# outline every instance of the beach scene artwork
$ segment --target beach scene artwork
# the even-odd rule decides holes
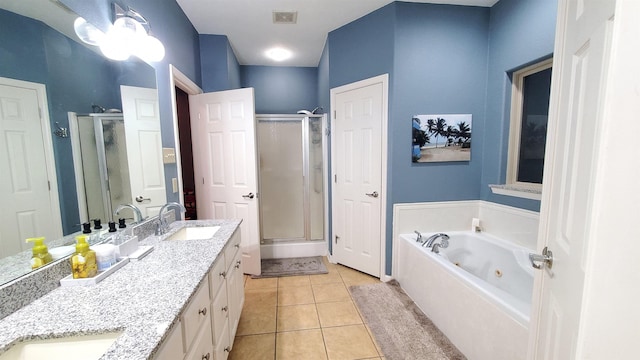
[[[412,162],[417,163],[440,162],[471,161],[472,114],[437,114],[435,115],[414,115],[412,118],[412,133],[413,137],[412,152]]]

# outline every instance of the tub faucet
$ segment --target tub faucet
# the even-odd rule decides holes
[[[164,214],[170,206],[175,206],[179,208],[181,212],[186,212],[186,208],[182,204],[175,202],[169,202],[161,207],[160,211],[158,213],[158,218],[156,230],[155,235],[162,235],[166,233],[169,225],[165,219]]]
[[[440,242],[441,243],[436,243],[432,245],[432,249],[431,251],[437,254],[439,254],[441,248],[447,248],[449,244],[449,242],[447,239],[443,238],[442,238]]]
[[[446,242],[447,245],[445,246],[440,245],[441,247],[445,247],[449,245],[448,244],[449,237],[447,234],[443,233],[438,233],[433,235],[426,239],[422,246],[431,247],[432,247],[434,242],[439,238],[442,238],[441,244]]]
[[[122,209],[128,208],[132,209],[132,210],[134,214],[134,224],[140,222],[145,219],[144,218],[139,208],[134,205],[130,204],[120,204],[114,212],[114,215],[117,216]]]

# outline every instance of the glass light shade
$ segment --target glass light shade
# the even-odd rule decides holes
[[[145,61],[150,62],[155,62],[159,61],[163,59],[165,54],[165,49],[162,43],[156,38],[152,36],[146,36],[144,40],[136,50],[135,54],[140,58]]]
[[[283,48],[278,47],[267,50],[265,53],[266,56],[271,59],[275,61],[283,61],[292,57],[292,55],[293,55],[291,51]]]
[[[97,29],[94,25],[89,23],[82,17],[78,17],[74,22],[74,29],[78,37],[84,42],[91,45],[96,46],[100,44],[105,35],[101,30]]]
[[[122,61],[128,59],[131,54],[127,39],[131,34],[129,31],[113,26],[107,33],[100,44],[100,50],[109,59]]]

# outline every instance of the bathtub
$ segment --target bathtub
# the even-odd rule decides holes
[[[531,251],[485,233],[445,231],[450,237],[448,246],[436,254],[416,241],[417,234],[401,234],[397,240],[396,265],[396,278],[404,290],[444,334],[470,359],[526,359],[529,319],[533,282],[533,272],[527,256]],[[423,239],[434,234],[425,233]]]

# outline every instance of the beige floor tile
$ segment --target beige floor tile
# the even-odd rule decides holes
[[[274,288],[270,289],[255,289],[245,290],[245,308],[252,308],[257,307],[268,306],[275,307],[277,304],[277,289]]]
[[[321,326],[323,327],[329,327],[349,325],[362,324],[363,322],[355,306],[352,301],[344,301],[340,302],[332,302],[320,303],[316,304]]]
[[[278,284],[278,278],[264,278],[254,279],[250,277],[245,281],[245,290],[259,289],[272,288],[277,288]]]
[[[278,281],[278,288],[298,287],[303,286],[309,286],[310,284],[309,276],[307,275],[303,275],[305,276],[296,276],[280,277]]]
[[[305,304],[310,304],[314,303],[314,299],[312,290],[310,286],[303,286],[299,287],[295,287],[283,288],[278,289],[278,306],[294,305]]]
[[[321,329],[307,330],[277,333],[276,337],[276,360],[326,360],[327,358]]]
[[[341,283],[343,282],[342,278],[338,272],[337,271],[333,273],[315,275],[311,275],[309,276],[311,284],[318,284],[337,283]]]
[[[367,324],[365,324],[365,327],[371,338],[379,354],[383,355],[383,353],[371,330]]]
[[[377,278],[364,273],[345,267],[341,267],[339,270],[341,276],[346,286],[361,285],[378,283],[381,281]]]
[[[320,328],[320,325],[315,304],[305,304],[301,305],[279,306],[277,312],[277,332],[286,331]]]
[[[269,333],[272,333],[276,331],[276,306],[263,306],[253,307],[247,306],[246,301],[239,321],[237,336]]]
[[[314,295],[316,303],[327,302],[344,301],[351,300],[350,296],[344,284],[340,283],[334,283],[332,284],[320,284],[312,285]]]
[[[347,326],[324,328],[322,330],[326,346],[327,353],[330,360],[337,359],[343,360],[354,359],[363,359],[380,356],[377,351],[364,325]]]
[[[275,333],[270,333],[270,334],[239,336],[234,339],[233,349],[229,355],[229,360],[245,360],[249,359],[254,360],[273,360],[275,356]]]

